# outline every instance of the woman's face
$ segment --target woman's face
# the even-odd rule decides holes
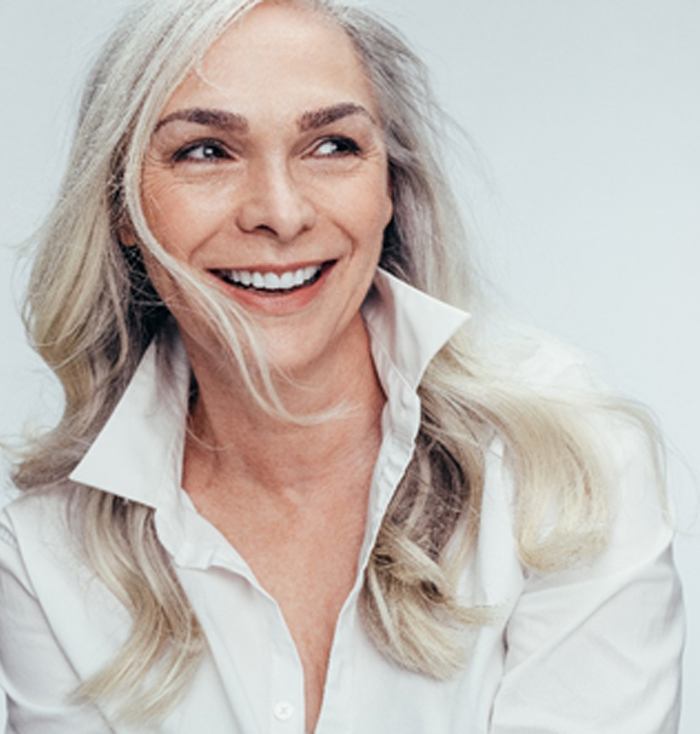
[[[230,28],[168,100],[151,141],[143,173],[142,196],[146,217],[154,235],[173,256],[196,269],[229,298],[245,309],[260,327],[272,362],[296,373],[355,338],[362,327],[359,310],[379,260],[384,230],[392,215],[386,152],[373,93],[349,39],[343,31],[307,10],[285,4],[263,3]],[[147,262],[154,284],[180,324],[187,345],[207,343],[201,320],[186,307],[177,285],[149,258]]]

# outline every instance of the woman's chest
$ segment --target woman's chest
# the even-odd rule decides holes
[[[352,524],[347,517],[341,522],[317,521],[306,527],[288,528],[278,534],[270,534],[261,542],[261,536],[240,530],[231,532],[230,539],[244,558],[261,590],[279,610],[277,624],[283,624],[303,674],[303,687],[305,731],[314,731],[321,711],[331,652],[341,610],[351,594],[361,583],[362,570],[358,564],[364,529],[363,517],[358,513],[357,523]]]
[[[316,694],[317,718],[309,717],[309,706],[313,704],[307,685],[310,667],[294,638],[295,632],[268,598],[233,578],[230,585],[221,580],[216,593],[219,605],[207,604],[208,612],[199,615],[210,648],[181,707],[182,717],[175,732],[182,733],[200,730],[196,722],[212,720],[206,734],[287,734],[302,734],[310,730],[317,734],[385,734],[391,730],[409,734],[463,734],[486,734],[488,717],[502,673],[503,649],[500,630],[486,630],[480,637],[472,662],[451,681],[439,681],[402,669],[381,655],[367,635],[359,615],[358,596],[354,593],[339,615],[327,659],[323,685]],[[186,582],[189,593],[201,593]],[[214,721],[210,711],[217,711],[220,720]]]

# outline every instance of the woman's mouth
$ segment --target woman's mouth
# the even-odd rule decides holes
[[[280,294],[289,293],[309,286],[319,279],[324,269],[331,265],[332,261],[280,272],[274,272],[262,270],[217,269],[212,271],[215,275],[229,284],[239,288],[264,294]]]
[[[259,313],[279,316],[292,314],[305,308],[317,299],[338,260],[329,260],[320,263],[292,266],[285,270],[278,267],[268,268],[262,265],[252,269],[213,269],[209,272],[223,283],[226,291],[243,306]]]

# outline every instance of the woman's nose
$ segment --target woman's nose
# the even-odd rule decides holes
[[[283,243],[291,242],[301,233],[313,228],[316,218],[316,210],[309,198],[302,192],[298,183],[293,178],[286,165],[275,163],[250,170],[243,199],[238,208],[237,217],[237,225],[243,232],[265,234]]]

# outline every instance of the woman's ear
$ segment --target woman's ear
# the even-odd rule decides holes
[[[389,204],[389,214],[386,226],[390,223],[393,218],[394,210],[394,188],[393,173],[391,167],[388,167],[387,176],[387,190],[386,194],[388,198]]]
[[[392,221],[394,213],[393,190],[392,185],[390,180],[387,187],[387,208],[385,226],[388,226],[391,221]]]
[[[116,228],[116,232],[117,238],[120,244],[125,247],[133,247],[138,244],[138,240],[131,224],[129,223],[123,223]]]

